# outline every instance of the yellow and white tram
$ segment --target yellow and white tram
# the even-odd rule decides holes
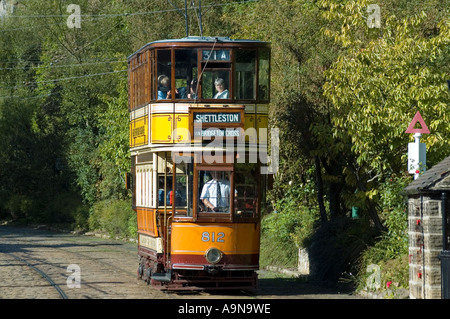
[[[138,228],[138,254],[140,258],[138,276],[154,286],[163,289],[200,289],[251,288],[256,287],[259,265],[260,223],[261,206],[264,201],[267,175],[261,174],[261,155],[267,145],[268,110],[270,83],[270,45],[265,42],[214,37],[189,37],[180,39],[156,41],[144,46],[128,58],[130,133],[130,147],[132,163],[132,179],[133,207],[137,214]]]

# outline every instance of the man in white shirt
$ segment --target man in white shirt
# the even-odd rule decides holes
[[[212,179],[206,183],[203,187],[200,198],[205,206],[212,211],[217,212],[228,212],[230,204],[230,184],[228,180],[223,179],[219,179],[219,174],[222,172],[214,171],[210,171]]]

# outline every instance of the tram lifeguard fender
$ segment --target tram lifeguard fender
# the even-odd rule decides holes
[[[172,223],[171,250],[172,264],[193,265],[199,265],[208,264],[205,258],[205,254],[208,249],[213,248],[219,249],[223,254],[223,258],[217,265],[233,265],[245,267],[251,269],[257,269],[259,264],[259,256],[260,232],[259,227],[252,223],[246,224],[205,224],[183,223]]]

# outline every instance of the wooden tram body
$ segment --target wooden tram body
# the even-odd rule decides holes
[[[266,42],[220,38],[190,37],[182,39],[157,41],[149,43],[128,58],[130,133],[130,147],[132,163],[131,186],[133,197],[133,207],[137,214],[138,232],[139,277],[156,287],[164,289],[199,289],[254,288],[258,282],[256,272],[259,268],[260,221],[261,203],[265,195],[266,176],[260,173],[261,162],[259,156],[267,144],[270,62],[270,45]],[[229,91],[217,99],[215,80],[222,78],[222,85]]]

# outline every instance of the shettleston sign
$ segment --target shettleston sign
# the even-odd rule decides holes
[[[192,128],[191,132],[194,139],[198,138],[202,138],[208,139],[212,137],[217,137],[232,138],[241,136],[241,132],[243,128],[244,110],[242,109],[233,109],[225,110],[222,108],[217,109],[197,110],[191,110],[191,120]]]
[[[241,122],[241,114],[240,112],[218,113],[212,113],[194,112],[194,123],[215,123],[213,124],[222,123],[236,123],[240,124]]]

